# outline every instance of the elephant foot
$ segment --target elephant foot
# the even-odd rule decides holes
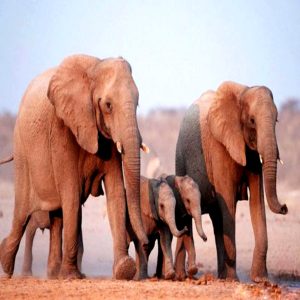
[[[85,278],[85,275],[80,272],[77,268],[78,267],[62,266],[60,270],[58,278],[59,277],[61,279],[81,279]]]
[[[138,271],[134,277],[134,281],[135,279],[136,281],[148,279],[149,277],[147,273],[148,272],[142,273],[138,273]]]
[[[257,272],[251,271],[250,277],[253,282],[258,283],[267,282],[269,281],[267,272]]]
[[[188,270],[188,277],[191,278],[196,274],[197,274],[198,270],[197,266],[195,265],[193,265],[189,267]]]
[[[47,273],[47,277],[50,279],[57,279],[59,277],[60,271],[60,266],[62,265],[56,265],[52,267],[48,267]]]
[[[172,269],[168,271],[164,274],[164,279],[167,280],[172,280],[174,279],[176,275],[174,270]]]
[[[135,262],[131,257],[127,256],[126,256],[122,258],[115,264],[113,272],[114,274],[114,279],[121,280],[132,280],[137,271]]]
[[[259,264],[254,264],[251,269],[250,276],[251,280],[256,283],[259,283],[268,281],[268,274],[265,261],[263,263]]]
[[[180,271],[182,272],[176,272],[175,275],[176,280],[180,281],[184,281],[185,280],[187,276],[185,271]]]
[[[0,245],[0,262],[3,270],[6,275],[6,278],[11,278],[12,274],[13,276],[14,266],[14,261],[12,261],[12,258],[9,252],[7,252],[6,245],[6,239],[4,239]]]
[[[21,273],[23,277],[32,277],[32,270],[22,270],[22,273]]]

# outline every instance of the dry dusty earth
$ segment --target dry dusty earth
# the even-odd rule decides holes
[[[179,282],[158,281],[154,279],[140,282],[130,281],[117,281],[111,280],[112,260],[112,244],[108,221],[105,212],[105,198],[96,199],[92,198],[88,200],[83,211],[83,230],[85,250],[83,261],[83,272],[87,275],[87,279],[70,281],[45,279],[48,250],[49,232],[37,232],[33,250],[34,260],[33,266],[34,278],[24,278],[20,277],[24,244],[23,240],[16,259],[15,274],[12,279],[0,278],[0,299],[66,299],[70,298],[93,299],[175,299],[192,299],[196,298],[207,299],[300,299],[300,205],[299,201],[300,191],[285,192],[283,187],[279,191],[281,201],[287,203],[290,213],[286,216],[274,215],[267,210],[267,220],[269,240],[269,248],[267,262],[271,282],[259,285],[252,284],[249,278],[254,242],[249,213],[248,203],[244,201],[238,203],[236,218],[237,218],[237,230],[236,234],[237,246],[237,269],[240,283],[215,280],[216,272],[216,254],[212,226],[208,216],[204,216],[204,229],[208,237],[208,242],[204,243],[199,237],[195,237],[198,264],[199,268],[198,279]],[[9,233],[13,212],[13,186],[10,184],[0,183],[0,241]],[[149,275],[154,274],[156,249],[150,256]],[[130,251],[131,256],[135,256],[132,245]]]

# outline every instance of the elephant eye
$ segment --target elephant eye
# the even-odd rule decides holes
[[[106,102],[105,105],[108,113],[109,111],[109,114],[112,110],[112,104],[110,102]]]
[[[253,126],[255,126],[255,121],[254,117],[251,117],[249,121],[250,121],[250,125]]]

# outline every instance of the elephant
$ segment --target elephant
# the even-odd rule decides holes
[[[22,236],[32,213],[38,210],[50,211],[50,231],[55,235],[59,226],[59,218],[57,211],[62,210],[63,218],[63,244],[61,270],[52,269],[51,273],[62,278],[83,278],[77,267],[78,237],[81,226],[81,206],[90,194],[97,196],[103,194],[102,182],[104,182],[110,224],[113,240],[114,261],[113,266],[113,277],[117,279],[132,279],[136,271],[135,262],[128,254],[126,235],[126,211],[127,207],[132,226],[142,246],[147,247],[148,239],[143,228],[140,209],[140,148],[147,150],[142,140],[137,123],[136,110],[138,103],[138,90],[133,79],[131,67],[127,61],[121,57],[102,59],[82,54],[66,57],[60,65],[44,72],[32,81],[24,94],[19,110],[14,131],[15,201],[15,206],[11,230],[0,246],[0,260],[3,269],[9,278],[13,275],[15,258]]]
[[[277,111],[271,90],[264,86],[256,86],[250,87],[230,81],[226,81],[221,84],[216,91],[207,91],[189,107],[181,123],[176,148],[176,175],[180,176],[189,175],[198,183],[202,197],[202,213],[208,213],[212,221],[214,231],[217,253],[218,277],[230,280],[238,280],[236,272],[235,214],[237,201],[246,196],[247,187],[251,195],[249,202],[251,218],[255,239],[255,245],[250,276],[254,282],[260,282],[268,278],[266,259],[268,245],[264,199],[264,185],[268,204],[272,212],[279,214],[287,214],[288,210],[285,204],[280,204],[277,196],[276,185],[277,160],[280,160],[275,130],[277,119]],[[185,254],[184,248],[185,236],[177,240],[177,251],[174,264],[184,270]]]
[[[191,177],[187,176],[164,175],[165,178],[173,192],[176,200],[176,207],[175,216],[176,224],[179,229],[186,227],[188,228],[187,232],[183,235],[185,240],[185,248],[188,253],[188,274],[190,278],[197,273],[198,269],[195,262],[196,256],[193,237],[192,224],[192,219],[194,219],[197,232],[204,241],[207,241],[207,237],[203,230],[201,212],[201,196],[198,185]],[[163,276],[162,267],[164,265],[161,246],[158,246],[158,255],[156,272],[156,276],[159,278]],[[182,270],[179,266],[175,264],[175,276],[177,280],[183,280],[186,276],[185,270]],[[179,252],[177,248],[175,252]]]
[[[49,212],[45,211],[34,211],[31,216],[26,227],[25,236],[25,246],[23,262],[22,271],[22,276],[32,276],[32,265],[33,257],[32,252],[33,242],[37,228],[43,231],[46,229],[50,229],[50,219]],[[55,238],[52,237],[49,251],[48,262],[48,278],[52,278],[53,265],[57,270],[60,268],[62,257],[62,217],[59,221],[58,231],[55,236]],[[82,231],[80,230],[78,245],[77,263],[79,271],[81,271],[82,259],[84,250],[83,243],[82,235]]]
[[[176,226],[175,219],[175,211],[176,201],[173,193],[166,180],[162,178],[158,179],[151,179],[141,176],[141,182],[140,189],[141,201],[140,205],[141,207],[142,223],[149,240],[149,245],[151,245],[151,241],[155,241],[157,233],[160,237],[160,243],[163,255],[165,259],[165,279],[173,279],[175,275],[171,246],[171,235],[178,237],[185,233],[187,229],[186,227],[179,231]],[[132,241],[134,242],[136,253],[136,260],[137,268],[136,279],[143,279],[148,278],[148,258],[153,247],[149,247],[147,251],[144,250],[139,241],[130,224],[129,223],[127,228],[128,236],[128,244]]]

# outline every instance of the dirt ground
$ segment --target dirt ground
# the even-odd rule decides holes
[[[287,216],[273,215],[267,207],[267,220],[269,243],[267,262],[271,283],[267,283],[258,285],[251,283],[249,276],[251,265],[254,241],[249,212],[248,202],[244,201],[238,203],[236,216],[237,222],[236,232],[237,248],[237,271],[241,283],[216,280],[216,254],[212,226],[209,218],[206,214],[203,219],[205,231],[209,240],[205,243],[196,235],[195,242],[199,271],[195,280],[188,280],[181,282],[158,281],[154,279],[139,282],[133,281],[117,281],[111,280],[112,266],[112,242],[105,207],[105,198],[89,198],[83,210],[83,235],[85,250],[83,260],[83,271],[88,279],[71,281],[61,280],[46,280],[46,269],[49,241],[49,233],[46,229],[43,234],[39,229],[36,235],[33,252],[34,257],[33,268],[34,278],[24,278],[20,277],[24,247],[24,238],[17,254],[14,277],[10,279],[0,278],[0,299],[66,299],[70,298],[97,299],[192,299],[198,298],[209,299],[300,299],[300,205],[299,201],[300,191],[286,192],[283,186],[279,190],[280,200],[288,205],[289,211]],[[12,184],[0,183],[0,241],[8,234],[10,229],[14,205]],[[153,275],[155,268],[156,248],[150,256],[149,267],[149,274]],[[130,246],[130,255],[134,258],[134,248]]]

